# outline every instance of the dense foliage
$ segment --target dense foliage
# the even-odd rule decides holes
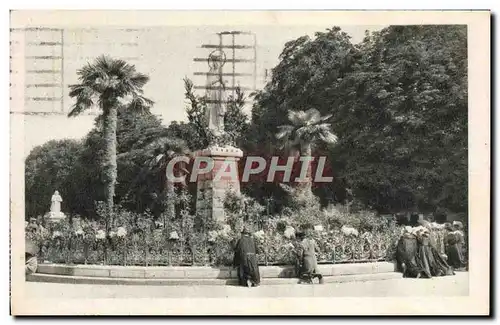
[[[292,156],[296,148],[283,146],[283,142],[275,136],[287,125],[294,126],[294,117],[301,111],[319,112],[321,117],[330,117],[325,125],[337,137],[337,141],[302,142],[302,150],[315,156],[326,155],[335,181],[327,184],[312,184],[313,198],[304,198],[291,187],[276,183],[256,182],[241,184],[248,201],[245,209],[228,213],[236,219],[243,213],[260,216],[257,226],[263,228],[267,220],[300,216],[289,222],[296,226],[321,224],[322,211],[333,211],[333,206],[348,206],[349,225],[363,229],[365,220],[380,221],[376,213],[394,213],[403,210],[426,212],[448,211],[467,214],[467,31],[465,26],[424,25],[420,26],[392,26],[367,35],[360,44],[353,44],[348,35],[336,27],[316,34],[313,38],[303,36],[286,44],[265,88],[253,95],[254,103],[250,120],[243,112],[244,94],[238,91],[227,107],[225,124],[228,135],[223,141],[240,147],[247,155],[260,155],[267,158],[271,155]],[[181,205],[172,197],[182,189],[191,197],[190,205],[192,209],[193,184],[173,187],[165,180],[165,165],[173,156],[206,148],[212,139],[204,124],[206,105],[204,98],[195,94],[191,81],[185,80],[188,122],[173,122],[166,128],[156,116],[125,106],[117,107],[116,157],[118,169],[115,200],[123,210],[135,215],[151,215],[153,220],[165,222],[181,215]],[[106,180],[102,172],[102,157],[106,151],[103,123],[104,115],[96,119],[96,126],[83,141],[53,141],[34,149],[26,160],[26,218],[48,213],[51,195],[56,188],[63,196],[63,211],[85,217],[97,217],[96,201],[106,201]]]
[[[263,91],[258,93],[252,114],[254,145],[266,150],[275,150],[273,145],[260,145],[274,142],[273,137],[280,125],[287,124],[287,111],[316,108],[323,114],[332,114],[332,127],[339,140],[337,145],[324,148],[330,157],[338,187],[329,190],[335,200],[344,200],[348,188],[357,199],[381,212],[392,212],[414,209],[430,213],[439,207],[458,212],[467,212],[467,38],[465,26],[392,26],[368,35],[359,45],[352,45],[348,36],[337,27],[316,35],[314,39],[303,37],[286,44],[278,64],[273,70],[272,79]]]

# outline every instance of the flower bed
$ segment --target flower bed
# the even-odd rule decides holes
[[[30,225],[27,234],[40,248],[39,254],[42,262],[78,264],[137,265],[152,266],[169,265],[167,266],[198,265],[230,266],[233,259],[233,248],[239,235],[239,230],[235,231],[228,225],[215,227],[214,230],[201,232],[192,230],[183,231],[178,228],[165,228],[152,229],[148,227],[139,227],[128,229],[124,226],[113,228],[108,234],[95,223],[80,222],[78,227],[64,221],[45,228],[38,225],[35,231]],[[356,235],[343,228],[318,225],[312,233],[319,246],[318,259],[319,263],[348,263],[393,260],[395,246],[401,230],[395,226],[388,226],[377,230]],[[283,226],[283,221],[274,219],[264,223],[262,229],[254,233],[259,245],[259,264],[264,265],[289,265],[294,263],[294,226]]]

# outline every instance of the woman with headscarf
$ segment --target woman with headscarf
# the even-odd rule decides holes
[[[420,278],[422,270],[416,262],[418,244],[416,235],[412,231],[412,227],[406,226],[403,230],[402,234],[398,242],[396,253],[396,260],[398,265],[398,269],[403,273],[403,277],[416,278]]]
[[[323,276],[318,272],[317,265],[316,252],[318,249],[316,242],[309,236],[304,232],[298,232],[297,235],[298,242],[297,253],[297,262],[298,275],[301,282],[312,283],[313,278],[318,278],[320,284],[324,283],[323,282]]]
[[[440,256],[442,256],[446,261],[446,255],[444,239],[445,241],[445,234],[444,225],[433,222],[432,224],[431,222],[431,230],[432,238],[431,243],[437,250]]]
[[[422,277],[427,278],[432,278],[433,274],[432,269],[432,265],[434,264],[433,257],[431,250],[429,234],[429,230],[426,228],[421,226],[417,227],[415,232],[416,234],[418,246],[417,251],[417,259],[416,257],[417,264],[422,271]]]
[[[458,242],[458,246],[461,254],[463,266],[466,267],[467,263],[467,255],[466,251],[467,249],[465,240],[464,227],[461,221],[454,221],[453,224],[456,234],[457,232]]]
[[[433,224],[425,221],[420,224],[424,227],[425,231],[424,235],[428,237],[428,243],[430,255],[430,268],[432,276],[441,276],[452,275],[454,274],[452,268],[448,264],[441,253],[439,251],[439,237],[438,230],[439,226],[435,223]]]
[[[463,234],[459,231],[459,227],[455,222],[455,229],[453,229],[452,225],[448,223],[445,228],[449,231],[446,236],[446,253],[448,257],[448,263],[455,269],[459,269],[465,266],[462,250]]]
[[[260,275],[257,257],[257,246],[256,242],[252,236],[249,227],[245,226],[242,231],[241,237],[236,244],[233,264],[238,270],[239,285],[243,286],[254,287],[260,285]]]

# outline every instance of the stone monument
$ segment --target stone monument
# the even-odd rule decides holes
[[[224,53],[220,50],[216,50],[210,55],[208,60],[210,68],[210,71],[207,76],[207,96],[208,102],[206,115],[207,127],[213,137],[208,148],[196,152],[195,156],[205,161],[210,161],[213,167],[210,171],[203,174],[198,175],[197,181],[197,188],[196,209],[199,215],[206,218],[212,218],[221,223],[225,222],[225,216],[223,206],[224,199],[229,190],[236,193],[240,193],[240,188],[238,168],[238,162],[243,155],[242,150],[231,145],[224,141],[225,133],[224,127],[225,101],[225,87],[222,78],[222,67],[224,64]]]
[[[49,221],[56,222],[57,222],[66,218],[65,214],[61,211],[61,202],[63,201],[61,196],[57,190],[56,190],[52,196],[51,200],[51,204],[50,211],[48,215]]]

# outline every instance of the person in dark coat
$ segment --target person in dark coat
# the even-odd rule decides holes
[[[236,245],[233,265],[237,268],[238,272],[239,285],[251,287],[255,287],[260,285],[260,275],[257,257],[257,245],[254,239],[251,235],[249,228],[246,225],[243,229],[241,236]]]
[[[438,246],[438,236],[437,229],[432,229],[429,233],[429,241],[431,249],[431,253],[433,257],[433,262],[434,262],[432,266],[433,270],[433,276],[443,276],[454,275],[453,269],[447,262],[443,255],[439,253]]]
[[[416,235],[412,231],[411,227],[408,226],[404,228],[403,233],[399,239],[396,254],[396,258],[399,270],[403,273],[403,277],[413,278],[417,278],[421,277],[423,270],[419,266],[417,262],[417,258],[418,244]]]
[[[432,226],[432,224],[426,221],[421,223],[422,229],[421,235],[426,238],[422,238],[419,242],[424,246],[426,253],[429,253],[428,258],[429,265],[432,276],[441,276],[454,275],[453,271],[441,254],[439,253],[438,248],[438,239],[437,228]],[[422,250],[419,250],[419,254],[423,252]]]
[[[452,269],[447,263],[439,254],[436,248],[431,245],[431,233],[428,229],[424,228],[417,233],[418,246],[417,257],[417,264],[423,271],[423,275],[427,278],[431,278],[435,276],[440,276],[455,275]]]
[[[298,242],[297,253],[297,273],[301,282],[312,283],[313,278],[318,278],[320,284],[324,283],[323,282],[323,277],[318,271],[316,255],[316,251],[318,250],[317,243],[304,232],[298,232],[297,235]]]

